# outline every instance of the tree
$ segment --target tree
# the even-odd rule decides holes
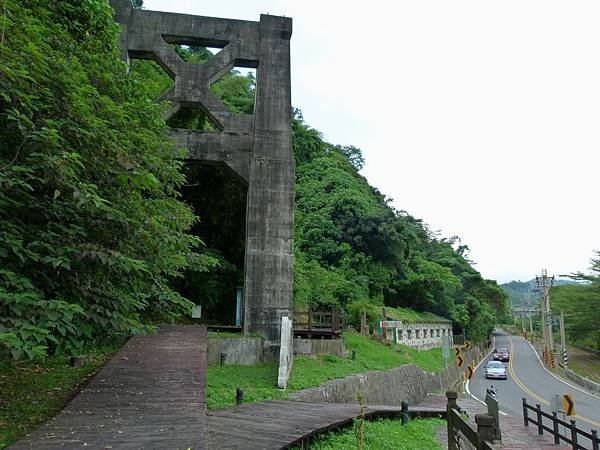
[[[112,10],[105,1],[6,0],[0,72],[0,352],[8,353],[14,358],[42,356],[50,352],[76,353],[86,342],[147,330],[151,320],[173,320],[190,309],[191,303],[172,288],[172,280],[186,270],[209,270],[215,259],[196,253],[202,241],[188,233],[196,218],[190,208],[177,198],[183,180],[182,165],[166,136],[160,108],[153,103],[147,87],[135,72],[128,74],[117,49],[118,28],[113,21]]]

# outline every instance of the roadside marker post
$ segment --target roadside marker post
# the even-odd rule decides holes
[[[564,394],[563,397],[563,403],[565,414],[565,415],[569,416],[576,415],[575,408],[575,403],[573,398],[571,394]]]

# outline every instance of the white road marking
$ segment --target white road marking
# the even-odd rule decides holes
[[[577,390],[590,396],[596,399],[600,399],[600,396],[596,395],[584,390],[581,388],[573,385],[561,378],[549,371],[542,362],[536,350],[533,346],[529,341],[522,338],[524,340],[529,344],[543,369],[549,374],[555,378],[559,381],[567,385],[572,388]]]
[[[467,380],[465,384],[465,389],[468,395],[469,395],[477,401],[486,406],[487,406],[487,404],[476,396],[470,392],[469,386],[470,380]],[[488,357],[492,352],[495,347],[495,338],[494,336],[494,341],[490,351],[487,353],[475,367],[473,371],[474,375],[477,369]],[[506,416],[509,414],[499,410],[500,413]]]

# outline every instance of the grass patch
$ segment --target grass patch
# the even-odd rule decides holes
[[[249,366],[228,365],[222,366],[210,366],[207,371],[207,405],[210,410],[235,405],[236,388],[241,386],[244,390],[244,401],[249,403],[271,399],[287,398],[287,392],[277,389],[278,364],[274,362]]]
[[[437,430],[441,427],[446,426],[446,421],[439,419],[415,420],[402,427],[399,420],[388,420],[366,421],[365,426],[365,450],[419,450],[426,449],[431,450],[444,448],[436,439]],[[354,426],[345,430],[329,433],[319,438],[307,447],[311,450],[348,450],[358,448],[358,421],[355,421]]]
[[[225,338],[241,338],[245,336],[240,332],[218,331],[220,332],[214,331],[209,331],[208,333],[208,337]]]
[[[244,388],[246,402],[250,402],[286,398],[289,392],[316,386],[326,381],[372,370],[385,370],[409,363],[413,363],[427,371],[434,372],[444,368],[441,348],[419,351],[403,346],[388,347],[369,338],[353,333],[344,333],[345,344],[349,355],[356,350],[356,359],[324,355],[317,358],[305,357],[295,357],[287,393],[276,388],[278,366],[277,362],[246,366],[212,366],[208,368],[207,379],[207,405],[210,410],[235,405],[235,390],[239,387]]]
[[[412,309],[408,308],[398,307],[394,308],[390,307],[385,307],[386,315],[393,318],[397,320],[401,320],[406,323],[425,322],[450,322],[450,320],[434,314],[430,312],[418,312]]]
[[[70,367],[68,357],[50,357],[42,362],[15,365],[6,363],[0,363],[0,448],[6,447],[45,421],[57,414],[80,389],[94,373],[102,367],[118,349],[117,345],[95,349],[87,354],[88,358],[84,366],[78,368]]]
[[[569,359],[568,362],[568,368],[580,375],[593,381],[600,383],[600,357],[577,348],[569,347],[568,352]]]

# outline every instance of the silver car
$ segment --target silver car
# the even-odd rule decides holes
[[[492,378],[497,379],[507,379],[507,374],[505,365],[501,362],[497,361],[490,361],[485,365],[486,375],[486,379]]]

